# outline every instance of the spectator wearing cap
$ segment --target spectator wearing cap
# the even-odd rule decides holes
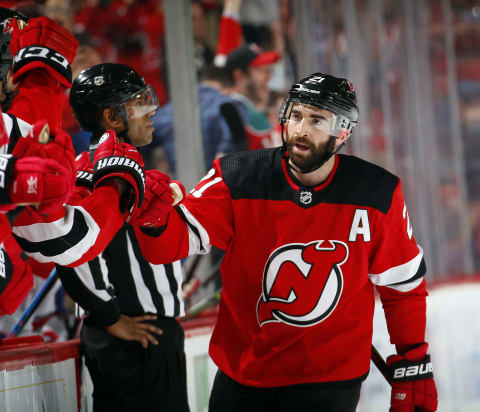
[[[231,96],[244,104],[248,112],[248,120],[245,132],[249,142],[248,146],[250,150],[272,147],[273,143],[271,135],[272,131],[272,126],[268,119],[267,114],[257,108],[256,104],[264,101],[268,101],[270,91],[268,85],[271,75],[271,65],[280,59],[280,55],[275,51],[264,51],[258,46],[254,44],[245,44],[230,52],[227,56],[225,67],[226,71],[231,75],[233,83],[231,90]]]

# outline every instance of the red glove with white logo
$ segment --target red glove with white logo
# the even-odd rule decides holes
[[[46,159],[35,157],[26,157],[16,161],[14,165],[12,179],[9,188],[10,201],[14,204],[21,205],[34,205],[38,207],[38,212],[42,214],[47,214],[53,211],[55,208],[64,203],[70,198],[73,190],[73,182],[70,174],[62,165],[50,159]]]
[[[41,120],[34,123],[31,129],[27,135],[18,139],[12,153],[15,157],[19,158],[36,156],[54,160],[65,167],[69,171],[73,182],[76,176],[75,153],[71,138],[64,130],[56,130],[50,131],[46,120]]]
[[[437,410],[438,402],[437,392],[433,376],[433,370],[429,355],[427,354],[428,346],[427,342],[411,350],[402,355],[392,355],[387,358],[387,363],[390,368],[392,376],[391,383],[392,384],[390,412],[412,412],[416,411],[433,412]]]
[[[163,224],[169,212],[173,206],[179,204],[186,196],[184,186],[178,181],[171,181],[168,175],[157,170],[146,170],[146,176],[145,197],[142,206],[129,215],[127,222],[134,225],[149,227],[156,227]],[[177,185],[172,188],[171,184]]]
[[[114,131],[110,130],[102,135],[94,155],[93,187],[95,188],[102,184],[106,179],[117,178],[121,179],[129,184],[129,189],[122,194],[121,201],[121,211],[127,210],[131,213],[137,208],[141,206],[144,198],[145,186],[145,173],[143,169],[143,160],[140,154],[136,148],[126,143],[119,143]]]
[[[75,162],[77,169],[77,179],[75,183],[75,191],[79,193],[82,198],[89,195],[93,190],[93,164],[88,153],[89,152],[82,152],[76,157]]]
[[[70,65],[74,59],[76,51],[78,47],[78,41],[70,32],[56,22],[45,17],[30,18],[28,23],[24,28],[20,29],[17,23],[17,19],[12,19],[10,26],[11,34],[10,49],[12,56],[14,56],[12,69],[13,73],[13,81],[17,82],[19,77],[32,69],[40,68],[48,72],[53,78],[66,87],[71,87],[72,77],[72,73]]]

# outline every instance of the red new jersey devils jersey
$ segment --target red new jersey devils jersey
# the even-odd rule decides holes
[[[383,302],[392,343],[415,343],[424,341],[425,321],[425,267],[422,250],[415,242],[398,178],[379,167],[352,156],[336,155],[334,170],[323,184],[315,187],[302,187],[289,173],[279,148],[239,153],[216,160],[213,168],[188,197],[177,213],[172,213],[167,226],[159,236],[143,231],[142,248],[146,254],[161,263],[195,253],[207,252],[211,244],[226,250],[221,269],[223,286],[218,318],[210,343],[210,355],[221,370],[238,382],[250,386],[269,387],[314,382],[355,382],[364,379],[369,370],[374,302],[374,286],[378,289]]]

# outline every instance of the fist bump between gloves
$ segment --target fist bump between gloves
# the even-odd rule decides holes
[[[183,185],[178,180],[171,180],[168,175],[157,170],[146,170],[146,179],[145,196],[143,205],[128,216],[127,222],[133,225],[148,227],[156,227],[162,225],[172,207],[177,205],[182,202],[186,195]]]

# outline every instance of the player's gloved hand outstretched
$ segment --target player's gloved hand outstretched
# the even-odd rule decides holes
[[[109,179],[116,178],[128,184],[127,188],[121,196],[121,202],[120,207],[122,212],[127,211],[133,213],[135,209],[141,206],[144,198],[145,186],[145,173],[143,169],[143,160],[140,154],[136,148],[126,143],[122,143],[118,142],[115,132],[110,130],[102,135],[94,155],[93,187],[95,188],[102,184]]]
[[[73,190],[73,182],[69,171],[64,167],[54,160],[36,157],[26,157],[18,159],[10,155],[0,155],[0,168],[3,172],[3,187],[0,187],[0,212],[5,213],[14,208],[21,205],[32,205],[36,207],[41,214],[47,214],[51,212],[68,200]]]
[[[30,18],[28,24],[20,29],[16,18],[12,19],[10,26],[11,41],[10,42],[10,50],[13,57],[13,81],[17,82],[18,78],[30,70],[38,68],[49,72],[50,75],[65,87],[71,87],[72,77],[71,65],[78,47],[78,41],[70,32],[56,22],[45,17]]]
[[[392,384],[390,412],[415,412],[413,411],[431,412],[436,411],[438,403],[436,386],[433,377],[433,370],[429,355],[427,355],[428,345],[426,342],[421,345],[411,350],[402,355],[392,355],[387,358],[387,363],[391,371],[392,376],[391,383]]]
[[[183,186],[179,181],[171,180],[168,175],[157,170],[146,170],[146,177],[145,197],[142,206],[128,216],[127,222],[133,225],[148,227],[156,227],[164,224],[166,218],[172,207],[182,202],[185,197],[185,190]]]
[[[46,120],[41,120],[34,123],[31,129],[27,135],[18,139],[12,153],[15,157],[19,158],[36,156],[54,160],[65,167],[70,173],[73,182],[76,176],[75,153],[71,138],[64,130],[50,130]]]

